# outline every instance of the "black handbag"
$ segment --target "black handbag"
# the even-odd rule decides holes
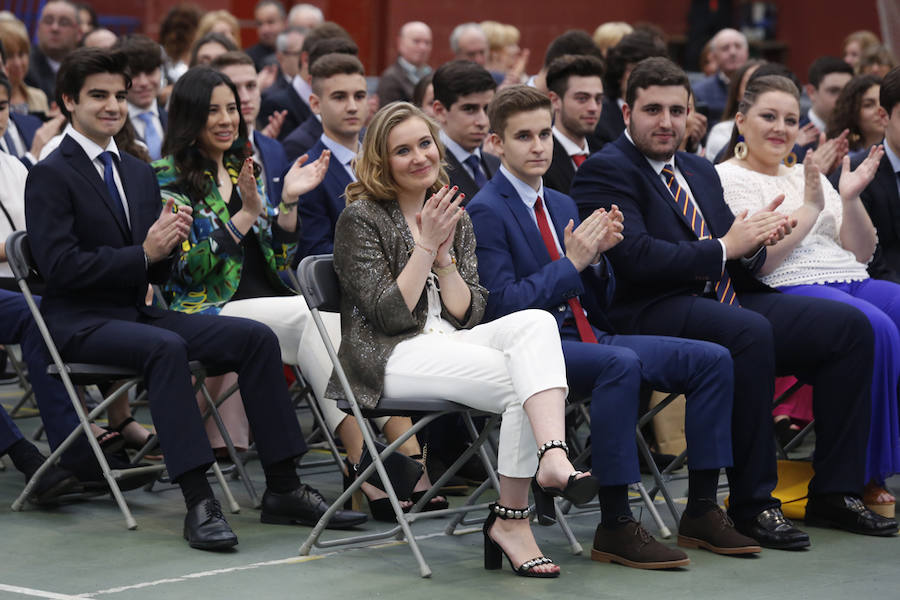
[[[386,472],[393,488],[399,500],[406,500],[410,498],[416,484],[423,474],[424,466],[419,462],[399,452],[394,452],[383,460]],[[357,476],[367,468],[372,462],[372,457],[365,443],[360,461],[354,468]],[[384,486],[376,469],[366,482],[383,490]],[[380,454],[387,447],[375,440],[375,446]]]

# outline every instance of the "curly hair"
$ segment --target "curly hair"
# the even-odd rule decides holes
[[[826,137],[830,139],[839,135],[845,129],[849,130],[848,139],[851,151],[862,149],[864,142],[864,136],[859,124],[859,117],[863,96],[874,86],[880,86],[882,79],[874,75],[857,75],[848,82],[841,91],[835,104],[834,110],[827,126]]]

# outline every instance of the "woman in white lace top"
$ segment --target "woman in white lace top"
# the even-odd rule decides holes
[[[867,504],[893,506],[894,499],[884,487],[885,477],[900,472],[900,441],[897,399],[900,372],[900,285],[870,278],[866,270],[877,243],[875,229],[858,196],[873,178],[884,151],[880,146],[872,148],[866,160],[854,171],[850,171],[849,158],[845,156],[838,192],[833,188],[810,159],[813,153],[809,153],[803,165],[789,167],[782,163],[793,147],[799,128],[799,94],[795,85],[783,76],[764,76],[749,82],[735,119],[735,128],[724,162],[716,167],[723,186],[725,199],[738,219],[762,209],[783,195],[781,210],[791,213],[797,224],[792,233],[775,246],[768,248],[766,260],[758,275],[763,282],[786,293],[819,297],[851,304],[867,315],[875,333],[875,361],[872,385],[872,416],[867,465],[867,486],[864,500]]]

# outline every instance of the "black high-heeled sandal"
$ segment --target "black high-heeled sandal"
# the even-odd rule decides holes
[[[543,487],[537,481],[537,472],[535,475],[533,487],[536,505],[546,507],[548,502],[552,510],[552,497],[558,496],[563,498],[575,505],[582,505],[596,497],[600,486],[598,481],[594,476],[579,477],[583,471],[575,471],[569,475],[565,488]],[[569,450],[567,444],[560,440],[550,440],[542,445],[538,450],[537,454],[539,462],[547,451],[558,448],[564,450],[568,456]],[[538,490],[550,498],[539,499]],[[551,512],[553,517],[555,522],[555,512]]]
[[[448,500],[443,495],[436,495],[429,500],[429,502],[422,507],[421,512],[427,512],[446,509],[450,506]],[[414,505],[426,494],[427,490],[412,492],[410,499],[413,505]],[[416,460],[426,466],[427,454],[427,445],[425,445],[425,453],[416,455],[410,455],[409,458]],[[405,507],[404,512],[409,512],[412,506],[407,509]],[[427,469],[423,472],[427,473]]]
[[[394,523],[398,520],[388,497],[372,500],[360,488],[344,502],[344,510],[361,510],[362,504],[361,498],[365,497],[370,513],[375,521]],[[348,489],[356,479],[358,473],[355,465],[351,464],[348,459],[344,460],[346,471],[343,475],[343,490]]]
[[[489,570],[496,570],[502,568],[502,556],[506,557],[514,573],[518,576],[540,578],[555,578],[559,576],[559,572],[552,572],[532,571],[536,566],[547,564],[554,564],[552,560],[542,555],[526,561],[517,567],[512,562],[509,556],[496,541],[490,537],[489,532],[498,517],[503,520],[512,519],[528,519],[530,515],[530,508],[518,509],[509,508],[492,502],[489,507],[489,515],[483,524],[484,546],[484,569]]]

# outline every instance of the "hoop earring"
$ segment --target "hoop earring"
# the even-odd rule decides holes
[[[797,164],[798,160],[797,154],[792,151],[783,159],[783,163],[790,168]]]
[[[748,153],[748,146],[742,134],[739,134],[737,143],[735,144],[734,151],[734,155],[737,159],[741,160],[745,159]]]

